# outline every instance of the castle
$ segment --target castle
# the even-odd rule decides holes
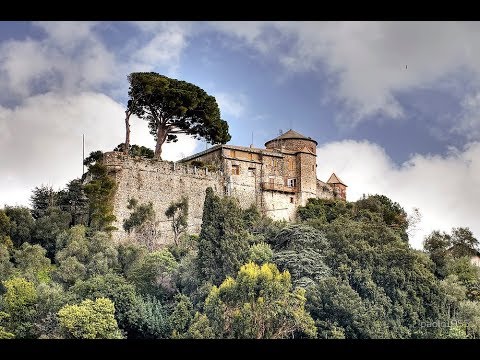
[[[326,183],[316,178],[316,141],[291,130],[265,143],[265,149],[259,148],[228,145],[216,145],[206,150],[175,162],[129,157],[119,152],[109,152],[104,154],[103,162],[117,183],[117,188],[114,200],[114,213],[117,219],[113,225],[119,229],[113,232],[114,240],[121,241],[136,235],[126,233],[122,227],[123,221],[130,216],[131,210],[127,208],[129,200],[133,198],[142,204],[152,202],[156,215],[156,237],[161,241],[154,246],[172,242],[174,236],[170,220],[164,214],[170,203],[179,201],[182,196],[187,196],[189,205],[188,224],[188,233],[198,233],[200,229],[206,188],[211,186],[216,194],[238,198],[241,208],[247,208],[255,203],[261,213],[275,220],[293,221],[298,206],[304,206],[309,198],[335,198],[346,199],[346,186],[334,172]]]

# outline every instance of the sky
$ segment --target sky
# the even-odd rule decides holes
[[[348,185],[347,199],[354,202],[364,194],[383,194],[400,203],[409,214],[417,207],[422,217],[417,229],[410,238],[411,247],[421,248],[424,236],[435,230],[450,231],[452,227],[467,226],[480,239],[480,50],[478,43],[480,23],[473,22],[123,22],[0,22],[0,205],[28,205],[32,189],[43,184],[59,189],[82,174],[82,133],[85,137],[85,153],[96,150],[110,151],[124,139],[124,113],[128,95],[127,74],[138,71],[152,71],[196,84],[217,98],[223,120],[227,120],[232,138],[230,144],[248,146],[263,147],[264,143],[291,128],[318,141],[317,155],[318,177],[325,182],[333,171]],[[209,145],[182,135],[178,143],[164,145],[163,158],[174,161],[202,150]],[[154,148],[154,141],[144,120],[133,118],[131,142]]]

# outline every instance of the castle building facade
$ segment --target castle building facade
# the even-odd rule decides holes
[[[170,220],[166,218],[165,212],[171,202],[178,201],[183,195],[189,199],[189,232],[194,233],[200,231],[205,191],[210,185],[218,195],[229,196],[238,199],[240,206],[245,209],[255,204],[261,213],[275,220],[295,220],[297,206],[304,206],[309,198],[346,199],[346,186],[334,172],[326,182],[317,179],[316,141],[297,132],[291,130],[265,143],[265,148],[259,148],[229,145],[217,145],[174,163],[147,159],[139,159],[128,157],[118,152],[105,153],[103,161],[116,181],[117,187],[114,202],[114,213],[117,219],[114,225],[119,229],[112,234],[119,241],[135,235],[125,233],[121,225],[131,212],[127,207],[129,199],[134,198],[141,203],[152,202],[157,218],[160,244],[172,242],[173,233]]]

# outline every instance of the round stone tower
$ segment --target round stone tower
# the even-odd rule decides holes
[[[265,143],[265,147],[268,149],[274,149],[287,154],[294,155],[296,160],[296,172],[297,176],[296,180],[297,196],[300,205],[304,206],[306,203],[308,198],[314,198],[317,196],[316,157],[316,146],[319,144],[314,140],[290,129],[290,130],[279,136]]]
[[[268,149],[277,149],[279,150],[284,149],[292,151],[300,151],[307,150],[315,155],[316,155],[316,146],[319,144],[314,140],[290,129],[290,130],[279,136],[273,139],[266,142],[264,146]]]

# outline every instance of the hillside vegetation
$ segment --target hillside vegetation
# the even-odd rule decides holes
[[[425,239],[425,251],[413,250],[408,243],[409,219],[400,205],[381,195],[367,196],[355,202],[313,199],[298,210],[298,222],[275,222],[261,215],[255,207],[242,211],[235,199],[217,196],[207,188],[200,234],[190,234],[182,226],[188,199],[179,199],[179,203],[171,206],[172,225],[177,226],[178,236],[176,243],[160,249],[150,249],[147,244],[135,243],[114,244],[109,235],[114,229],[111,201],[115,186],[103,167],[92,158],[87,163],[92,179],[86,186],[79,180],[73,180],[60,192],[41,185],[33,190],[31,207],[6,206],[0,213],[0,338],[145,338],[154,339],[177,338],[455,338],[480,338],[480,285],[478,268],[470,264],[470,257],[478,243],[468,228],[455,228],[449,233],[434,232]],[[132,217],[126,225],[130,230],[143,229],[153,216],[152,207],[138,199],[131,199]]]

